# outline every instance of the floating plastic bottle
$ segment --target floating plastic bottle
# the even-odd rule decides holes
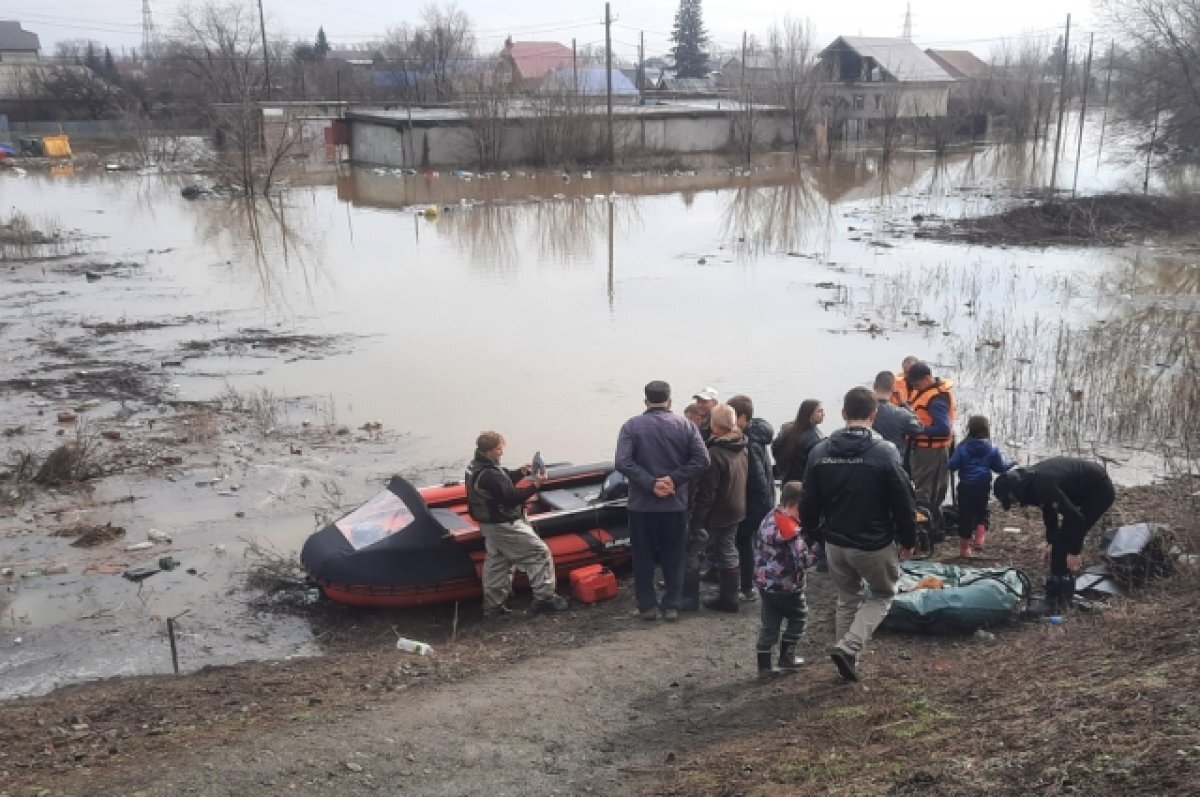
[[[431,646],[425,643],[401,637],[397,640],[396,647],[398,650],[423,656],[431,654],[433,651]]]

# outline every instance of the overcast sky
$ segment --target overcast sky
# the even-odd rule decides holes
[[[996,39],[1059,34],[1068,13],[1072,13],[1072,30],[1089,31],[1097,24],[1089,0],[1003,0],[994,3],[975,0],[912,0],[914,42],[924,46],[969,49],[986,58]],[[771,23],[788,13],[808,17],[815,26],[821,46],[838,35],[899,36],[902,29],[906,0],[837,0],[815,3],[780,0],[703,0],[704,21],[716,47],[729,50],[739,45],[743,29],[764,36]],[[459,0],[458,6],[472,18],[482,51],[498,49],[507,33],[519,39],[603,44],[603,2],[568,0]],[[41,35],[43,50],[52,53],[54,42],[74,38],[95,38],[114,48],[140,46],[142,0],[57,0],[52,4],[28,0],[0,0],[0,18],[21,20],[25,28]],[[311,39],[322,25],[334,46],[379,38],[387,27],[405,21],[416,22],[425,3],[382,0],[264,0],[270,33]],[[617,0],[612,3],[614,50],[619,57],[635,58],[639,31],[645,32],[648,57],[666,50],[678,0]],[[150,0],[155,22],[160,32],[170,30],[182,0]],[[252,6],[255,0],[235,0]]]

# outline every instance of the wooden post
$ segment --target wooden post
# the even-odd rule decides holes
[[[175,633],[174,618],[167,618],[167,624],[172,662],[174,674],[179,675],[179,669]]]
[[[613,113],[612,76],[611,22],[610,3],[605,3],[605,41],[606,51],[605,55],[606,71],[607,119],[607,131],[608,157],[610,165],[615,165],[615,143]]]
[[[1097,165],[1100,164],[1106,128],[1107,112],[1110,99],[1111,83],[1112,72],[1115,55],[1115,41],[1110,41],[1110,51],[1106,81],[1104,107],[1100,137],[1097,155]]]
[[[1080,116],[1080,125],[1077,146],[1077,151],[1072,189],[1072,197],[1076,195],[1077,182],[1080,163],[1089,89],[1090,73],[1093,52],[1094,32],[1089,36],[1089,46],[1085,66]]]
[[[266,80],[266,98],[269,102],[272,97],[271,81],[269,67],[269,53],[265,25],[265,18],[263,8],[262,0],[258,0],[258,8],[260,20],[260,28],[263,51],[265,82]]]
[[[1051,194],[1055,189],[1060,145],[1066,98],[1066,84],[1068,65],[1068,58],[1071,15],[1068,13],[1062,55],[1062,69],[1060,81],[1060,87],[1059,108],[1056,132],[1050,188]]]

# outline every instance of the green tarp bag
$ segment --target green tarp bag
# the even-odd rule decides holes
[[[901,575],[897,594],[882,624],[883,628],[896,631],[944,634],[971,633],[979,629],[1005,624],[1018,618],[1028,602],[1031,592],[1029,580],[1022,571],[1015,568],[984,568],[950,565],[932,561],[909,561],[901,564]],[[941,582],[942,588],[918,588],[924,579],[925,583]]]

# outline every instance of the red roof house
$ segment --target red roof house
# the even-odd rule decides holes
[[[538,86],[547,73],[555,69],[568,69],[572,67],[573,58],[571,49],[557,42],[547,42],[527,41],[515,42],[508,38],[500,57],[499,76],[501,83],[507,83],[513,90],[520,91],[532,90]]]

